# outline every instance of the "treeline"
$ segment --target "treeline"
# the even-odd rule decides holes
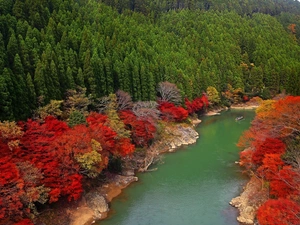
[[[275,17],[260,13],[252,13],[250,17],[242,15],[235,11],[197,10],[186,9],[166,11],[155,17],[151,14],[144,14],[127,10],[118,11],[98,1],[64,1],[2,0],[0,4],[1,13],[0,20],[0,120],[23,120],[31,116],[36,108],[48,104],[52,99],[60,100],[64,98],[67,90],[79,87],[86,88],[88,95],[95,99],[105,96],[120,90],[130,93],[134,101],[141,100],[156,100],[156,85],[163,80],[178,84],[182,96],[191,99],[198,97],[211,85],[220,93],[226,91],[228,84],[251,95],[260,95],[266,97],[284,90],[292,94],[299,94],[300,70],[300,49],[297,43],[297,27],[288,16],[284,27]],[[283,19],[286,14],[280,14]]]
[[[269,0],[265,1],[255,0],[232,0],[228,1],[218,0],[171,0],[155,0],[157,1],[149,0],[102,0],[102,2],[115,8],[121,13],[127,10],[129,10],[142,13],[156,19],[162,14],[171,10],[180,10],[184,9],[205,11],[212,10],[223,12],[224,11],[234,11],[240,15],[251,16],[256,13],[268,14],[269,15],[274,16],[286,27],[290,24],[295,24],[298,28],[300,24],[299,14],[300,10],[300,2],[293,0]],[[300,28],[295,32],[298,40],[300,36]]]
[[[223,10],[235,11],[240,14],[250,14],[258,12],[273,15],[277,15],[283,12],[295,13],[298,14],[300,9],[300,5],[297,1],[291,0],[269,0],[265,1],[253,0],[231,0],[227,1],[217,0],[158,0],[154,1],[148,0],[103,0],[100,2],[103,2],[118,9],[121,12],[127,9],[144,13],[152,13],[150,12],[159,13],[174,10],[186,9],[193,10],[212,10],[225,11]]]
[[[279,100],[265,100],[256,111],[256,116],[249,130],[245,132],[238,142],[238,146],[243,149],[240,155],[240,164],[245,167],[248,173],[261,179],[261,190],[253,194],[255,204],[258,208],[257,213],[258,224],[265,225],[273,224],[292,225],[300,224],[300,203],[299,199],[300,189],[300,153],[299,149],[300,145],[300,141],[299,137],[300,131],[300,126],[299,122],[300,114],[300,97],[288,96]]]
[[[85,89],[69,90],[66,99],[59,101],[53,100],[45,106],[38,109],[34,119],[29,119],[24,122],[0,122],[0,224],[31,225],[35,222],[41,206],[55,202],[62,198],[69,201],[79,199],[84,191],[84,187],[88,187],[92,180],[101,179],[100,174],[105,177],[105,172],[121,172],[122,167],[121,163],[125,156],[131,156],[135,153],[135,149],[139,149],[138,153],[140,161],[134,161],[135,165],[142,164],[144,153],[145,161],[147,152],[143,151],[155,140],[161,140],[165,137],[164,128],[168,122],[188,122],[188,116],[205,110],[208,106],[208,99],[205,94],[188,103],[188,110],[178,105],[181,101],[180,91],[174,84],[167,82],[162,82],[158,84],[159,101],[143,101],[133,102],[131,96],[123,91],[108,95],[95,102],[85,95]],[[93,105],[97,112],[88,110],[89,105]]]

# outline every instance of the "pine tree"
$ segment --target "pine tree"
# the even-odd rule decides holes
[[[12,66],[14,61],[15,56],[18,52],[19,46],[18,47],[18,42],[16,38],[15,33],[13,30],[10,30],[11,35],[10,36],[7,46],[7,52],[9,65]]]
[[[8,89],[6,81],[4,77],[0,75],[0,121],[7,120],[13,120],[14,118],[12,108],[12,101],[10,93]]]
[[[21,60],[18,54],[16,54],[13,65],[12,69],[13,75],[12,81],[15,89],[16,99],[15,103],[14,101],[13,103],[14,109],[14,115],[19,119],[26,119],[29,115],[30,114],[29,103],[27,92],[27,86],[26,86],[24,70],[22,65]]]
[[[7,62],[6,63],[6,58],[5,49],[3,36],[0,32],[0,73],[2,72]]]
[[[34,84],[36,91],[37,97],[45,99],[47,101],[49,100],[44,98],[46,98],[47,95],[48,97],[48,90],[46,85],[45,74],[45,66],[39,59],[39,61],[35,70],[34,79]]]

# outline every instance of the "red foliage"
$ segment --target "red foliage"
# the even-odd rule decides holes
[[[75,164],[73,160],[69,157],[68,152],[63,151],[63,149],[53,147],[53,143],[66,132],[70,130],[65,122],[60,121],[53,117],[47,117],[43,125],[36,121],[28,120],[24,127],[25,132],[21,140],[22,149],[20,151],[22,158],[30,162],[42,172],[43,176],[42,182],[46,187],[50,188],[49,196],[51,202],[57,201],[59,196],[67,195],[70,200],[82,192],[82,186],[74,186],[74,179],[81,180],[81,175],[78,175],[79,168]]]
[[[22,211],[23,205],[21,201],[21,198],[24,193],[23,186],[24,186],[24,182],[20,176],[19,170],[13,162],[11,162],[11,158],[7,157],[2,157],[4,158],[0,158],[0,188],[0,219],[7,217],[14,217],[22,215]]]
[[[119,115],[121,119],[127,127],[127,128],[131,130],[131,137],[135,145],[139,146],[144,147],[148,146],[150,141],[153,139],[156,131],[156,127],[148,120],[144,120],[143,118],[139,119],[138,120],[136,116],[135,115],[132,111],[125,110],[127,111],[120,111]]]
[[[96,124],[92,124],[89,126],[89,130],[91,137],[92,138],[99,142],[101,145],[103,150],[108,151],[114,154],[115,152],[116,154],[116,149],[115,149],[117,133],[110,128],[102,124],[98,124],[94,123]]]
[[[257,146],[252,156],[252,162],[257,165],[262,165],[262,162],[266,154],[280,154],[284,153],[285,149],[285,145],[281,140],[273,138],[266,138],[266,139],[264,142]]]
[[[188,111],[183,108],[179,106],[175,106],[173,103],[165,102],[160,102],[159,104],[159,108],[161,112],[161,118],[166,121],[174,121],[179,122],[184,120],[187,119],[188,115]]]
[[[107,116],[105,115],[94,112],[93,113],[92,111],[86,119],[89,125],[92,126],[98,125],[100,124],[104,124],[107,120]]]
[[[208,107],[209,106],[209,102],[207,97],[204,93],[202,96],[202,97],[195,98],[191,103],[186,97],[185,100],[185,104],[187,108],[189,114],[197,113],[197,112],[201,111],[204,107]]]
[[[243,102],[245,102],[249,101],[249,97],[247,95],[243,95]]]
[[[284,164],[284,163],[281,158],[281,154],[267,154],[264,156],[263,163],[257,170],[257,173],[262,177],[266,178],[267,180],[271,180],[275,178],[281,168]]]
[[[209,105],[209,101],[207,95],[204,93],[201,98],[202,101],[205,107],[208,107]]]
[[[123,139],[119,139],[116,145],[116,149],[115,150],[114,155],[118,155],[125,156],[133,153],[135,149],[135,146],[132,144],[130,139],[128,138],[121,138]]]
[[[289,198],[293,198],[299,196],[300,192],[300,183],[299,185],[300,178],[300,174],[296,172],[289,166],[284,166],[282,170],[279,171],[274,178],[270,183],[270,194],[271,194],[277,197]]]
[[[24,219],[18,222],[13,224],[14,225],[34,225],[31,220],[28,219]]]
[[[284,225],[295,225],[300,224],[299,214],[300,212],[300,207],[297,203],[287,199],[286,199],[281,198],[276,200],[274,199],[270,199],[263,204],[258,210],[257,213],[257,217],[260,225],[273,225],[277,224]]]

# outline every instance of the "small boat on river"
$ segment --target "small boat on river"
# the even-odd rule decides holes
[[[235,121],[239,121],[244,119],[244,116],[239,116],[235,118]]]

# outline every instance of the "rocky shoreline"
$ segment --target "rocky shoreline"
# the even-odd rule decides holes
[[[232,199],[229,204],[235,207],[239,210],[239,215],[236,219],[242,224],[247,224],[252,225],[256,224],[256,214],[257,210],[262,203],[268,199],[268,193],[267,189],[262,187],[262,181],[253,175],[245,186],[241,195]]]
[[[243,188],[242,192],[239,196],[232,199],[232,200],[228,203],[239,210],[239,215],[236,220],[241,224],[256,225],[256,214],[257,210],[262,203],[268,199],[268,190],[262,186],[262,181],[253,175]],[[258,103],[249,105],[245,104],[235,105],[230,107],[233,109],[251,110],[256,109],[259,105]]]

